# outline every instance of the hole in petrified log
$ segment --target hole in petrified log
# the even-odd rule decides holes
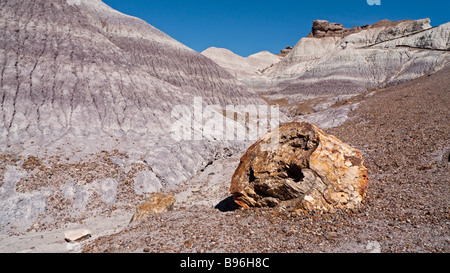
[[[249,182],[251,183],[255,181],[256,179],[255,174],[254,176],[254,171],[251,167],[249,170]]]
[[[289,178],[290,178],[295,182],[297,183],[303,181],[304,177],[304,175],[300,166],[294,165],[288,165],[286,169],[286,172]]]

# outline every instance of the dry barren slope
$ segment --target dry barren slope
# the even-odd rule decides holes
[[[49,223],[64,222],[76,214],[94,215],[96,210],[132,204],[135,197],[166,187],[170,187],[187,180],[211,161],[232,152],[239,144],[222,142],[200,141],[178,142],[171,138],[170,131],[175,120],[170,114],[176,105],[192,106],[194,96],[200,96],[205,104],[227,105],[266,104],[257,95],[212,61],[168,36],[140,19],[117,12],[99,0],[68,1],[64,0],[5,0],[0,2],[0,152],[0,225],[25,221],[37,221],[43,217],[59,215],[58,220],[47,218]],[[122,184],[125,177],[131,178],[126,184]],[[137,164],[143,168],[134,169]]]
[[[190,49],[143,21],[114,11],[99,0],[68,2],[64,0],[43,1],[1,1],[1,35],[0,46],[1,80],[0,137],[6,140],[1,143],[3,150],[7,144],[14,144],[19,137],[22,143],[31,137],[38,138],[47,138],[45,144],[70,131],[99,132],[167,132],[172,122],[170,115],[173,105],[191,103],[193,96],[202,96],[205,101],[222,105],[237,103],[263,103],[256,95],[208,58]]]
[[[353,114],[352,120],[337,128],[329,130],[345,141],[353,144],[363,152],[367,166],[371,172],[370,204],[384,219],[389,220],[393,228],[402,223],[415,223],[419,236],[421,227],[430,226],[429,240],[437,240],[446,238],[446,248],[448,252],[449,227],[450,213],[449,209],[450,199],[450,179],[449,175],[450,167],[450,122],[450,66],[432,75],[425,76],[401,85],[380,90],[371,98],[364,102],[360,106]],[[421,245],[425,247],[431,243],[425,240]]]

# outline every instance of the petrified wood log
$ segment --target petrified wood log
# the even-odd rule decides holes
[[[307,123],[291,123],[281,127],[277,130],[269,133],[250,147],[241,159],[241,161],[232,178],[230,190],[236,203],[244,208],[255,207],[276,207],[297,210],[309,211],[314,210],[331,211],[342,208],[355,209],[359,206],[365,195],[368,182],[367,170],[360,152],[343,143],[334,136],[328,135],[314,125]],[[274,134],[278,134],[278,145],[273,145]],[[265,149],[271,144],[274,149]]]

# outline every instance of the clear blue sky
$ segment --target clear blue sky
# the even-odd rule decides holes
[[[433,26],[439,25],[450,21],[450,0],[381,0],[381,5],[368,5],[367,0],[323,0],[317,1],[289,0],[102,0],[107,4],[123,13],[138,17],[146,21],[182,43],[199,52],[211,46],[226,48],[242,56],[247,56],[260,51],[266,50],[276,54],[281,49],[289,45],[293,46],[311,31],[312,21],[316,19],[323,19],[331,22],[342,23],[346,27],[350,27],[371,24],[383,19],[396,20],[430,18]]]

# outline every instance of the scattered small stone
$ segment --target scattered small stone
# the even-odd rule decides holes
[[[338,234],[335,232],[330,232],[326,233],[325,237],[328,239],[330,239],[338,237]]]
[[[88,229],[80,229],[76,230],[71,230],[67,231],[64,233],[65,237],[65,240],[68,242],[78,242],[87,239],[91,237],[91,231]]]
[[[422,166],[417,168],[418,171],[423,171],[430,170],[434,168],[434,166],[430,165],[428,166]]]

